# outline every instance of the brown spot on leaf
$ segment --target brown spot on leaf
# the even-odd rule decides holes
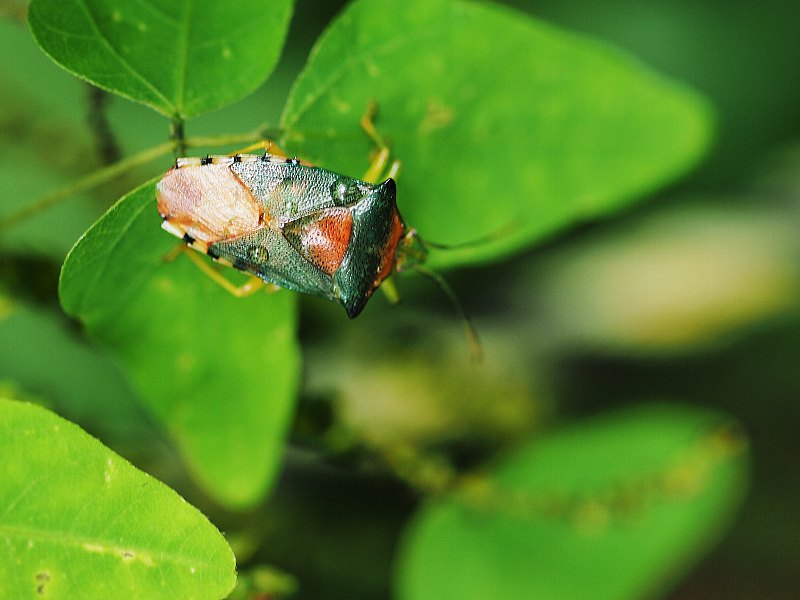
[[[44,595],[45,591],[46,585],[50,580],[50,576],[49,572],[45,571],[41,571],[35,574],[34,578],[36,582],[36,593],[39,595]]]

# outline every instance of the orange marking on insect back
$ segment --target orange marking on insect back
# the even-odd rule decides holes
[[[348,247],[352,229],[352,214],[350,209],[345,207],[336,207],[322,210],[292,222],[285,227],[284,234],[297,251],[315,266],[327,274],[332,275],[340,266]]]
[[[309,256],[314,264],[323,271],[331,275],[338,269],[345,255],[350,239],[352,228],[352,212],[347,208],[328,209],[326,215],[309,227],[304,236],[304,244],[307,248]]]
[[[395,258],[396,250],[400,240],[403,235],[405,227],[396,209],[393,215],[392,229],[386,243],[381,252],[381,260],[376,279],[374,280],[372,288],[373,291],[390,275],[395,264]]]

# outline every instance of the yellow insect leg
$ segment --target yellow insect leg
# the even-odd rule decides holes
[[[395,305],[400,302],[400,297],[392,277],[387,277],[381,284],[380,288],[384,294],[390,304]]]
[[[271,155],[284,158],[288,158],[288,154],[284,151],[272,140],[264,139],[249,145],[235,152],[230,153],[230,155],[243,154],[249,153],[255,150],[262,150]]]
[[[254,275],[250,275],[248,281],[240,286],[236,286],[232,283],[197,253],[185,246],[181,246],[191,261],[205,274],[227,291],[237,297],[247,297],[257,292],[265,287],[265,282],[261,279]]]
[[[376,145],[377,151],[373,158],[370,166],[362,179],[371,183],[377,183],[388,178],[396,178],[400,168],[400,161],[393,161],[388,171],[382,177],[381,174],[385,171],[391,155],[391,152],[389,147],[374,125],[374,118],[377,111],[377,104],[373,101],[371,101],[361,119],[360,123],[362,128],[365,132]]]

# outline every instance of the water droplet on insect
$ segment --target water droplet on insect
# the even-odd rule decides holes
[[[357,201],[362,195],[361,191],[355,181],[342,178],[339,178],[331,184],[330,189],[331,198],[338,205],[348,205]]]

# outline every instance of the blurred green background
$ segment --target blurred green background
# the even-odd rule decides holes
[[[229,534],[240,557],[258,548],[258,558],[294,575],[307,598],[387,598],[395,542],[417,498],[374,464],[367,447],[388,448],[394,439],[444,445],[461,466],[550,422],[571,420],[654,399],[713,408],[740,421],[750,438],[753,459],[751,488],[735,522],[719,544],[670,594],[675,598],[795,598],[800,587],[800,521],[797,517],[800,480],[797,476],[800,373],[795,361],[800,349],[800,238],[797,234],[800,203],[800,4],[794,2],[624,0],[559,2],[544,0],[510,4],[549,22],[617,44],[660,72],[691,84],[713,102],[718,116],[716,143],[705,161],[690,176],[614,218],[580,225],[507,262],[447,274],[485,341],[486,367],[479,376],[468,368],[466,341],[451,307],[429,283],[410,277],[401,281],[404,303],[391,308],[380,298],[354,323],[341,318],[339,307],[303,297],[301,327],[306,367],[303,393],[283,476],[268,506],[246,516],[226,513],[207,503],[184,477],[173,451],[147,420],[121,375],[105,357],[84,347],[57,305],[56,286],[61,261],[74,240],[120,195],[166,167],[155,163],[104,187],[54,207],[3,233],[0,261],[0,391],[52,405],[137,464],[185,494]],[[109,127],[123,157],[166,140],[165,121],[144,106],[97,94],[56,67],[36,47],[24,23],[24,2],[0,1],[0,216],[106,163],[116,152],[98,146],[102,126],[86,123],[89,102],[107,102]],[[277,124],[286,95],[314,40],[343,3],[299,1],[280,67],[260,91],[234,105],[190,122],[188,135],[244,132],[265,121]],[[320,459],[320,440],[325,440],[327,457]],[[106,404],[109,395],[128,400]]]

